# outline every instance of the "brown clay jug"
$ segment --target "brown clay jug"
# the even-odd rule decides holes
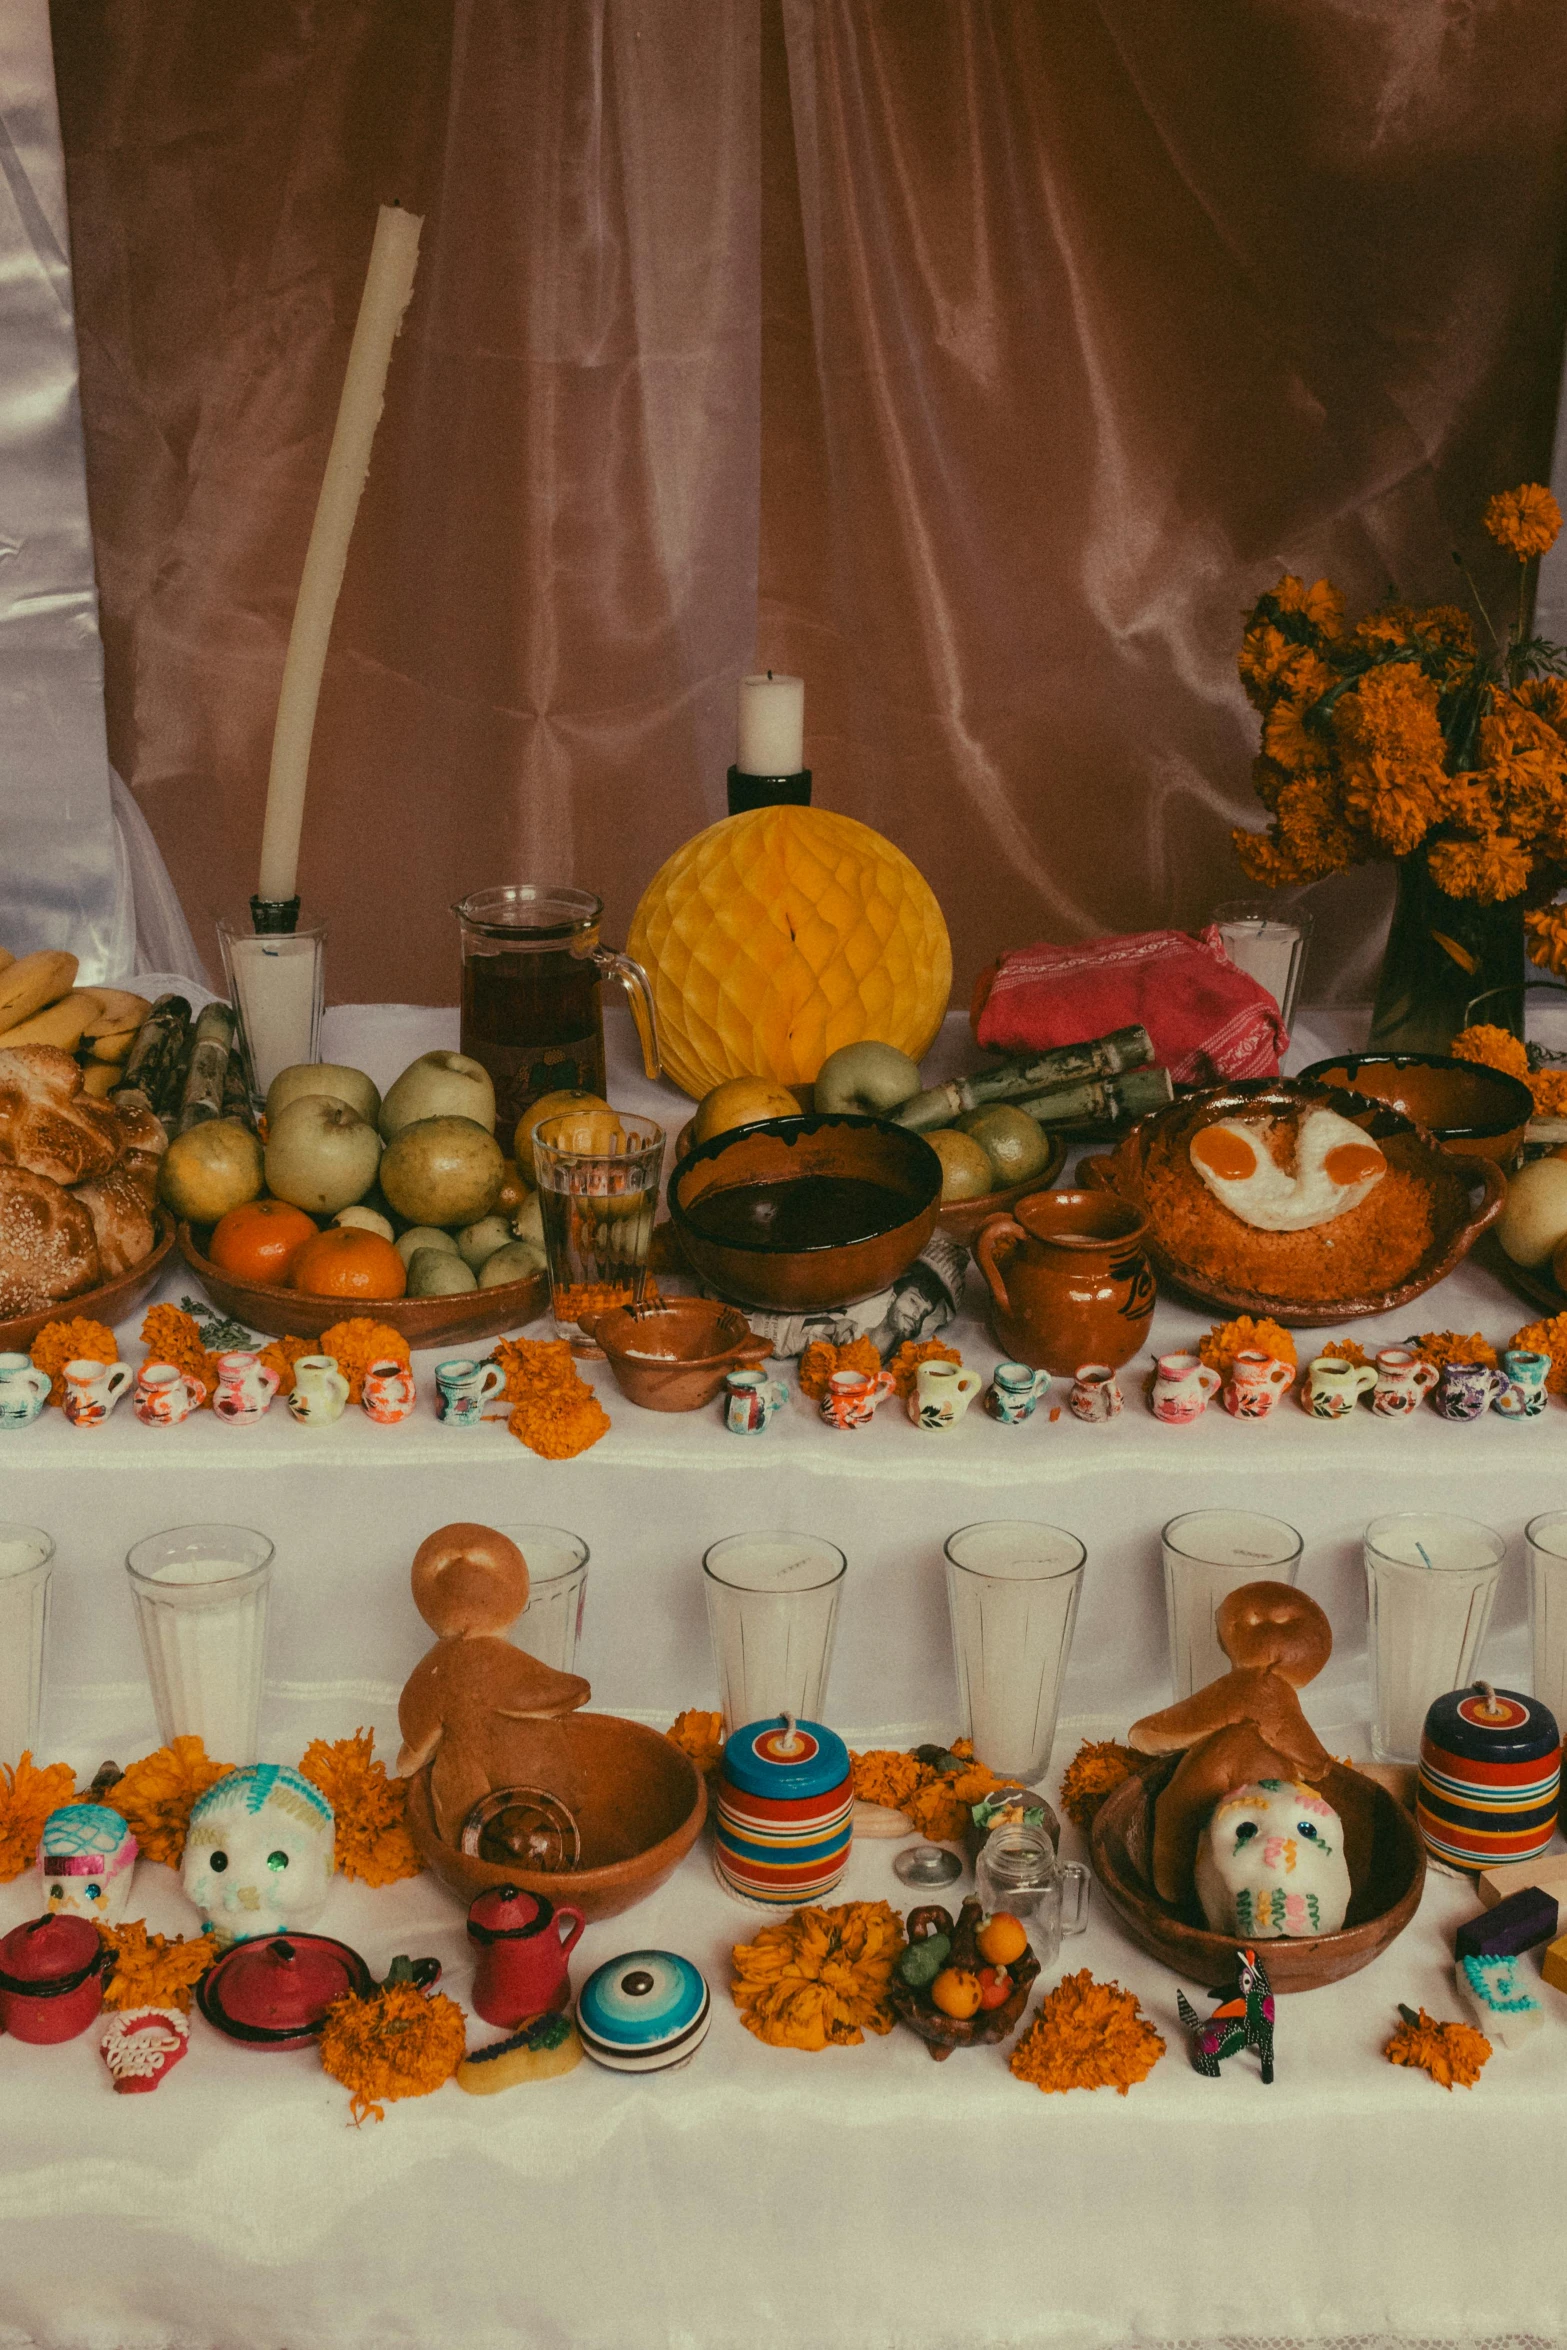
[[[993,1216],[981,1227],[974,1253],[991,1293],[990,1323],[996,1342],[1010,1358],[1068,1376],[1088,1362],[1118,1368],[1141,1349],[1156,1302],[1154,1277],[1143,1246],[1146,1223],[1135,1207],[1105,1192],[1044,1191],[1023,1198],[1013,1213]]]

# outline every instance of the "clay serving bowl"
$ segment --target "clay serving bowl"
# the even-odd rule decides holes
[[[588,1334],[605,1354],[620,1391],[636,1405],[656,1411],[683,1412],[704,1408],[718,1395],[729,1370],[759,1367],[770,1356],[770,1341],[754,1334],[740,1311],[715,1299],[673,1298],[654,1308],[616,1307],[594,1316]]]
[[[650,1895],[666,1880],[696,1840],[706,1813],[706,1785],[690,1759],[659,1732],[619,1716],[579,1711],[560,1718],[524,1717],[498,1731],[491,1766],[498,1784],[548,1791],[574,1815],[580,1835],[580,1862],[568,1870],[541,1872],[464,1853],[441,1838],[431,1807],[427,1765],[408,1784],[407,1815],[411,1835],[427,1866],[466,1906],[482,1890],[508,1883],[523,1891],[579,1906],[590,1921],[614,1916]]]
[[[0,1352],[28,1352],[41,1330],[51,1321],[88,1317],[113,1327],[130,1315],[156,1282],[175,1239],[172,1221],[162,1209],[154,1210],[155,1241],[149,1256],[115,1279],[74,1298],[0,1321]]]
[[[873,1296],[896,1281],[923,1249],[936,1223],[942,1180],[941,1160],[922,1137],[883,1118],[844,1114],[774,1119],[728,1133],[695,1146],[669,1176],[668,1201],[682,1250],[697,1274],[725,1297],[769,1311],[791,1313],[840,1307]],[[830,1235],[783,1247],[770,1237],[764,1215],[759,1214],[744,1238],[716,1238],[700,1221],[703,1202],[743,1187],[767,1186],[776,1200],[778,1189],[818,1177],[848,1179],[878,1187],[884,1196],[884,1216],[868,1237],[836,1242]]]
[[[1414,1816],[1371,1778],[1336,1764],[1318,1784],[1344,1822],[1352,1895],[1345,1925],[1339,1932],[1311,1937],[1270,1939],[1258,1946],[1275,1994],[1306,1991],[1343,1979],[1376,1959],[1408,1925],[1419,1905],[1425,1878],[1425,1854]],[[1115,1788],[1096,1813],[1090,1836],[1091,1865],[1108,1901],[1131,1940],[1186,1980],[1213,1989],[1230,1982],[1242,1938],[1216,1933],[1207,1928],[1194,1896],[1189,1913],[1172,1908],[1153,1891],[1151,1867],[1155,1801],[1181,1758],[1172,1756],[1150,1764]]]
[[[1447,1276],[1501,1211],[1507,1180],[1494,1160],[1455,1158],[1428,1132],[1403,1112],[1354,1093],[1297,1081],[1237,1081],[1190,1095],[1137,1121],[1111,1154],[1081,1160],[1077,1178],[1089,1187],[1110,1191],[1136,1207],[1147,1218],[1146,1248],[1162,1288],[1177,1288],[1196,1302],[1228,1313],[1267,1316],[1286,1326],[1328,1327],[1402,1308]],[[1198,1128],[1225,1116],[1261,1113],[1292,1117],[1308,1106],[1328,1106],[1353,1122],[1384,1148],[1393,1164],[1419,1176],[1432,1188],[1435,1236],[1410,1273],[1384,1289],[1333,1299],[1245,1287],[1186,1262],[1150,1188],[1150,1177],[1174,1170],[1197,1195],[1203,1190],[1189,1160],[1189,1142]]]
[[[347,1315],[366,1315],[397,1330],[413,1349],[472,1344],[527,1324],[548,1309],[549,1276],[542,1270],[525,1280],[450,1296],[382,1301],[311,1297],[280,1285],[244,1281],[222,1271],[203,1252],[207,1234],[182,1221],[177,1232],[183,1258],[217,1307],[250,1329],[269,1335],[314,1338]]]
[[[1491,1159],[1505,1169],[1515,1164],[1534,1106],[1531,1091],[1519,1078],[1484,1066],[1442,1056],[1422,1054],[1365,1054],[1322,1059],[1303,1072],[1298,1082],[1347,1090],[1389,1105],[1429,1131],[1454,1157]]]

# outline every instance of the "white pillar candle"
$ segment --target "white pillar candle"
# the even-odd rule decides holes
[[[755,776],[791,775],[804,770],[803,732],[804,678],[770,672],[743,677],[739,686],[737,771]]]

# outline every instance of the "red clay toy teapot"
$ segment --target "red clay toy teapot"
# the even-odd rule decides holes
[[[478,1895],[469,1908],[467,1932],[477,1954],[472,2006],[484,2020],[510,2031],[547,2012],[565,2010],[570,2000],[568,1958],[586,1924],[582,1910],[502,1884]]]
[[[51,1912],[13,1929],[0,1942],[0,2028],[18,2040],[42,2044],[64,2042],[86,2030],[98,2014],[102,1999],[106,1951],[95,1926],[86,1918]]]

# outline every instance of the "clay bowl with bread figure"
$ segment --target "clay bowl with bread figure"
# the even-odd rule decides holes
[[[1430,1132],[1443,1148],[1456,1157],[1491,1159],[1506,1171],[1516,1163],[1534,1107],[1532,1092],[1522,1080],[1501,1070],[1445,1056],[1410,1053],[1342,1055],[1320,1060],[1301,1073],[1298,1083],[1352,1092],[1392,1106]]]
[[[697,1276],[726,1298],[775,1313],[823,1310],[856,1303],[890,1287],[922,1251],[936,1224],[943,1178],[941,1159],[921,1136],[887,1119],[845,1113],[773,1119],[721,1134],[694,1146],[668,1177],[668,1200],[681,1248]]]
[[[758,1368],[769,1358],[772,1342],[753,1333],[742,1311],[719,1300],[679,1296],[648,1307],[616,1307],[582,1320],[580,1325],[604,1353],[620,1391],[635,1405],[656,1411],[685,1412],[703,1408],[718,1396],[729,1371]]]
[[[61,1302],[0,1321],[0,1352],[28,1352],[42,1329],[50,1322],[86,1317],[113,1327],[131,1315],[157,1281],[175,1240],[174,1225],[164,1209],[152,1210],[156,1236],[150,1253],[115,1279]]]
[[[445,1296],[383,1300],[311,1296],[281,1285],[242,1280],[218,1268],[204,1253],[205,1233],[182,1221],[177,1229],[180,1252],[216,1307],[251,1329],[275,1337],[314,1338],[347,1316],[366,1315],[399,1331],[412,1349],[471,1344],[525,1326],[547,1310],[550,1294],[548,1274],[542,1269],[522,1281]]]
[[[579,1859],[572,1867],[546,1871],[525,1867],[514,1857],[487,1858],[446,1841],[437,1826],[431,1801],[428,1763],[414,1774],[408,1786],[406,1820],[424,1863],[465,1904],[486,1889],[509,1883],[522,1891],[578,1906],[590,1922],[619,1914],[657,1890],[684,1858],[700,1832],[706,1812],[706,1784],[689,1757],[656,1730],[618,1716],[578,1711],[554,1718],[524,1717],[503,1725],[489,1759],[496,1784],[540,1792],[572,1815],[578,1833]]]
[[[1336,1932],[1309,1937],[1277,1937],[1257,1943],[1276,1994],[1309,1991],[1343,1979],[1379,1957],[1408,1925],[1418,1908],[1425,1879],[1425,1853],[1414,1815],[1371,1778],[1336,1763],[1314,1783],[1343,1821],[1352,1892],[1345,1925]],[[1184,1979],[1212,1989],[1231,1980],[1242,1938],[1209,1930],[1193,1894],[1189,1908],[1176,1908],[1159,1897],[1151,1880],[1155,1802],[1181,1759],[1172,1755],[1140,1759],[1138,1771],[1115,1788],[1099,1807],[1090,1832],[1090,1862],[1106,1898],[1130,1940]]]
[[[1111,1153],[1081,1160],[1077,1179],[1089,1188],[1111,1192],[1140,1212],[1148,1224],[1145,1245],[1161,1285],[1227,1315],[1265,1316],[1287,1326],[1325,1327],[1401,1309],[1451,1273],[1502,1210],[1507,1180],[1494,1160],[1453,1156],[1428,1130],[1401,1111],[1353,1092],[1289,1081],[1238,1081],[1189,1095],[1138,1120]],[[1358,1129],[1384,1156],[1387,1170],[1357,1206],[1305,1230],[1265,1232],[1244,1221],[1210,1192],[1191,1162],[1190,1145],[1201,1129],[1222,1120],[1293,1122],[1309,1108],[1329,1108]]]

